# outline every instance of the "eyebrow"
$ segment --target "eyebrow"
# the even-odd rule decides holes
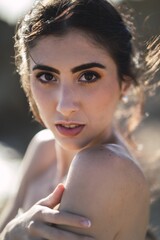
[[[60,74],[60,71],[56,69],[55,68],[40,64],[36,64],[32,69],[33,70],[42,70],[52,72],[59,74]]]
[[[83,64],[79,66],[75,67],[71,69],[72,73],[74,73],[84,70],[92,68],[99,68],[103,69],[107,68],[103,65],[99,63],[93,62],[91,63],[89,63]]]
[[[71,69],[71,72],[74,73],[84,70],[92,68],[97,68],[106,69],[106,68],[103,64],[94,62],[90,63],[88,63],[77,66]],[[42,70],[57,73],[55,74],[60,74],[60,71],[58,69],[48,66],[40,64],[36,64],[32,69],[33,70]]]

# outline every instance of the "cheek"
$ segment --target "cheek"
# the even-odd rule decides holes
[[[96,97],[95,106],[93,110],[93,115],[95,110],[97,113],[96,118],[97,116],[97,121],[102,123],[103,125],[103,122],[107,124],[110,124],[112,121],[114,117],[114,115],[116,111],[119,101],[119,91],[116,90],[119,88],[104,88]]]
[[[47,93],[44,92],[46,91],[42,91],[42,89],[36,86],[38,85],[35,84],[31,84],[31,89],[32,95],[39,111],[39,112],[41,116],[41,112],[44,111],[45,111],[45,110],[48,105],[49,104],[47,104],[49,100],[48,97]]]
[[[101,89],[97,89],[96,93],[94,95],[94,101],[95,109],[97,109],[98,113],[101,108],[101,111],[104,110],[108,112],[112,111],[114,112],[119,102],[119,93],[120,95],[119,87],[116,86],[118,85],[111,85],[113,84],[102,87]]]

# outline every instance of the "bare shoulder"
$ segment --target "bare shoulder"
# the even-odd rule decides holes
[[[73,164],[75,164],[75,167],[82,171],[82,175],[93,182],[95,187],[96,186],[103,195],[107,197],[109,193],[113,195],[115,194],[115,198],[112,199],[116,202],[116,196],[118,196],[118,202],[120,199],[124,201],[129,204],[131,203],[132,209],[137,205],[141,203],[141,206],[146,203],[146,207],[149,201],[149,194],[148,185],[145,178],[142,170],[140,166],[136,160],[132,158],[124,148],[118,145],[114,144],[108,144],[103,146],[99,146],[95,148],[87,149],[83,151],[78,153]],[[105,190],[107,186],[107,192]],[[97,187],[101,185],[101,187]]]
[[[46,170],[52,163],[53,165],[54,157],[54,140],[53,136],[49,130],[42,130],[35,135],[31,141],[27,149],[23,160],[19,171],[18,181],[17,184],[15,194],[10,200],[3,213],[2,219],[1,220],[1,224],[3,228],[12,218],[16,216],[18,209],[23,207],[24,202],[27,191],[32,184],[35,178]]]
[[[54,137],[50,130],[46,129],[44,129],[37,133],[32,139],[27,149],[24,157],[23,164],[24,168],[30,168],[30,172],[34,172],[34,176],[35,176],[45,169],[51,164],[53,163],[55,154],[54,144],[55,142]],[[44,160],[45,158],[45,162]]]
[[[63,205],[68,209],[88,216],[93,221],[91,232],[89,232],[97,238],[95,239],[102,239],[137,240],[144,240],[146,230],[148,222],[149,196],[147,184],[141,169],[138,165],[128,154],[124,149],[116,145],[109,145],[101,146],[84,150],[78,153],[72,163],[66,184],[66,192],[67,206]],[[69,202],[70,196],[72,193],[74,197],[74,201]],[[82,204],[78,204],[80,198]],[[77,187],[81,185],[81,189]]]
[[[74,160],[73,164],[80,164],[82,168],[88,168],[90,169],[89,173],[96,174],[96,176],[99,170],[101,172],[100,177],[105,177],[107,178],[110,176],[112,180],[116,179],[121,178],[122,181],[128,179],[128,183],[134,184],[135,183],[137,187],[144,186],[148,187],[142,170],[138,162],[122,147],[118,145],[114,144],[106,144],[106,145],[95,147],[97,148],[89,148],[82,151],[77,154]],[[107,175],[105,174],[108,173]],[[136,184],[139,183],[138,185]],[[104,172],[104,176],[103,175]]]
[[[24,193],[26,190],[32,183],[36,178],[44,173],[48,170],[50,166],[54,164],[55,159],[54,138],[52,134],[49,130],[43,130],[39,132],[38,132],[32,139],[27,149],[22,162],[20,170],[19,182],[20,182],[19,190],[20,194],[24,196]]]
[[[52,133],[49,129],[44,129],[35,134],[31,141],[29,145],[29,147],[31,146],[35,146],[37,148],[38,146],[38,148],[50,146],[47,144],[55,142],[54,141],[54,137]]]

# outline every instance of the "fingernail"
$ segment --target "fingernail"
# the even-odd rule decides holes
[[[91,221],[87,219],[83,220],[81,222],[83,226],[88,228],[91,227]]]

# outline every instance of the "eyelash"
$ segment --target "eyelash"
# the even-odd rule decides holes
[[[89,70],[87,71],[86,71],[80,74],[80,76],[78,78],[78,82],[82,83],[83,84],[90,84],[95,82],[99,79],[100,79],[101,76],[97,72]],[[48,84],[52,82],[53,82],[53,83],[57,81],[57,79],[52,73],[46,72],[41,72],[37,73],[36,77],[38,80],[39,81],[43,84]],[[88,73],[88,76],[92,76],[92,79],[86,80],[81,80],[84,76],[86,79],[87,75]],[[46,80],[42,80],[41,77],[44,76]],[[49,78],[47,81],[46,76],[49,76]]]
[[[98,73],[94,71],[88,71],[90,70],[84,72],[80,75],[79,79],[88,74],[92,75],[92,78],[94,75],[94,79],[88,80],[89,81],[85,80],[78,80],[81,82],[86,84],[90,84],[96,82],[99,78],[100,80],[101,75],[100,77],[100,73],[99,75]]]
[[[43,84],[47,84],[51,82],[56,82],[56,79],[53,74],[46,72],[39,72],[38,74],[37,72],[36,78]],[[52,78],[47,80],[42,80],[41,77],[43,76],[47,77],[45,76],[49,76]],[[54,77],[55,80],[53,80]]]

